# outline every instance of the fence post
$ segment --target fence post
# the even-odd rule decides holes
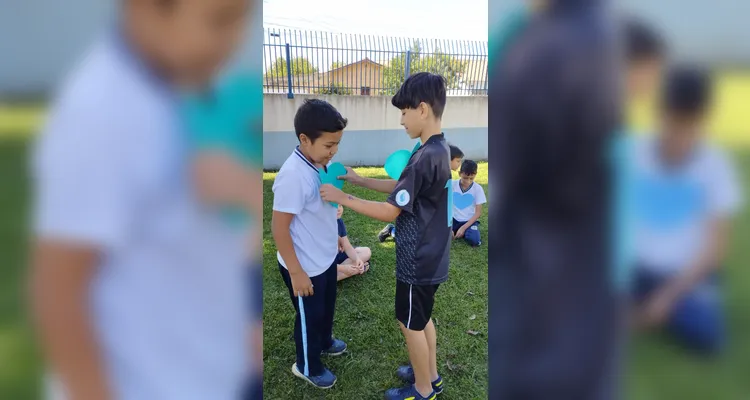
[[[407,50],[405,64],[405,78],[408,78],[410,74],[410,64],[411,54],[411,50]]]
[[[288,91],[287,95],[288,99],[294,99],[294,94],[292,88],[292,81],[291,64],[290,47],[289,43],[285,43],[286,59],[286,65],[288,85]]]

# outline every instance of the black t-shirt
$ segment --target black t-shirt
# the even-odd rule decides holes
[[[438,284],[446,281],[448,276],[451,235],[451,229],[448,217],[450,210],[448,194],[451,189],[450,151],[443,133],[430,138],[412,155],[397,184],[387,201],[402,210],[396,221],[396,276],[398,280],[409,284],[424,285]]]

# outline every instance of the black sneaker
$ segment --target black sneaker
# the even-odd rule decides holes
[[[336,376],[332,372],[326,368],[320,375],[314,376],[307,376],[299,370],[296,363],[292,367],[292,371],[294,375],[304,380],[317,388],[322,389],[328,389],[334,386],[337,380]]]
[[[343,341],[339,339],[333,338],[332,340],[332,344],[329,348],[322,351],[323,355],[333,356],[337,356],[343,354],[347,348],[347,344]]]
[[[413,369],[411,365],[405,365],[398,368],[396,373],[399,378],[405,382],[413,384],[415,383],[414,373]],[[435,393],[438,394],[442,393],[444,389],[442,376],[438,376],[436,380],[432,382],[432,387]]]
[[[390,238],[392,234],[392,230],[396,227],[392,224],[388,224],[379,232],[378,237],[378,238],[381,243],[385,241],[389,236]]]

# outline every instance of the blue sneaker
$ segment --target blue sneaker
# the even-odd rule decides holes
[[[414,372],[411,365],[405,365],[398,368],[396,373],[399,378],[404,381],[408,383],[415,384]],[[435,393],[438,394],[442,393],[444,389],[442,376],[438,376],[436,380],[432,382],[432,387]]]
[[[347,344],[343,341],[339,339],[333,338],[332,341],[332,345],[327,349],[322,351],[323,355],[333,356],[337,356],[343,354],[347,348]]]
[[[317,376],[305,376],[298,368],[296,362],[292,367],[292,371],[294,375],[306,381],[311,384],[317,388],[322,389],[328,389],[334,386],[337,380],[336,376],[332,372],[325,367],[323,373]]]
[[[436,400],[437,395],[434,391],[426,397],[422,396],[416,389],[413,384],[408,386],[400,388],[393,388],[386,391],[385,396],[385,400]]]

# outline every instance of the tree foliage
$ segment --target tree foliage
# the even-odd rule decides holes
[[[318,72],[318,69],[307,59],[303,57],[291,58],[291,76],[312,74]],[[287,63],[285,57],[278,57],[271,66],[267,73],[268,76],[276,78],[281,78],[287,76]]]
[[[447,89],[454,89],[459,87],[460,81],[460,77],[466,66],[466,62],[444,53],[441,49],[437,48],[431,53],[424,53],[419,41],[415,41],[408,52],[403,52],[391,59],[383,73],[383,80],[387,95],[393,95],[403,83],[406,77],[406,66],[408,57],[410,74],[421,72],[428,72],[442,75],[445,78]]]

